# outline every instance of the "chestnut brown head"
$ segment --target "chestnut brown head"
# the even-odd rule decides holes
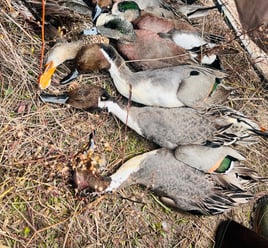
[[[77,54],[75,61],[76,61],[76,68],[80,73],[83,72],[87,72],[98,71],[108,69],[110,68],[110,64],[107,60],[103,55],[100,49],[100,44],[90,44],[92,45],[87,45],[82,47]]]

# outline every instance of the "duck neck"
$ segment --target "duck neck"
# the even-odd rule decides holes
[[[130,185],[135,183],[139,183],[139,182],[138,178],[135,178],[134,173],[138,172],[142,166],[143,161],[145,160],[147,156],[156,153],[157,149],[148,153],[145,153],[134,157],[125,162],[114,174],[110,176],[111,182],[110,180],[110,184],[105,190],[105,192],[107,192],[115,190],[123,186],[125,186]]]
[[[139,134],[142,136],[142,132],[137,123],[134,119],[132,115],[131,108],[127,109],[129,108],[124,107],[113,101],[109,100],[110,101],[99,101],[98,106],[100,108],[105,108],[109,111],[108,112],[113,114],[124,123],[129,127],[134,130]]]
[[[121,94],[127,98],[129,98],[130,86],[128,78],[130,77],[133,72],[130,69],[126,64],[124,60],[112,46],[109,46],[103,45],[101,50],[105,58],[106,58],[110,65],[109,72],[117,89],[120,93]]]

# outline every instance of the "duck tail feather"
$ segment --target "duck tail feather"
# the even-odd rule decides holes
[[[243,165],[238,161],[237,161],[233,163],[233,165],[230,172],[222,174],[216,173],[215,172],[212,176],[217,185],[221,187],[226,190],[238,190],[245,191],[254,186],[260,183],[268,182],[268,178],[262,177],[259,176],[256,171],[250,168],[248,168]]]
[[[222,42],[225,41],[225,38],[222,36],[210,33],[206,33],[202,34],[202,38],[203,36],[204,38],[207,42],[217,44]]]
[[[49,103],[66,104],[69,98],[68,94],[54,95],[53,94],[41,93],[39,96],[40,100],[43,102]]]
[[[193,8],[193,6],[189,5],[191,6],[184,6],[180,9],[181,11],[183,7],[183,11],[182,11],[185,16],[187,16],[188,19],[203,17],[207,16],[209,13],[209,11],[214,9],[218,7],[217,6],[213,6],[205,7],[201,5],[195,5],[195,8]]]
[[[199,208],[202,209],[202,213],[205,214],[215,215],[220,214],[226,211],[239,204],[245,203],[252,199],[254,196],[250,193],[239,190],[230,191],[226,190],[216,190],[213,194],[208,196],[203,202],[199,204]]]
[[[260,136],[268,139],[268,134],[266,130],[255,122],[251,120],[245,116],[241,113],[230,108],[222,106],[213,106],[208,111],[209,115],[214,116],[215,123],[218,130],[216,136],[215,134],[215,139],[219,141],[223,141],[225,145],[236,143],[243,145],[249,145],[258,142]]]

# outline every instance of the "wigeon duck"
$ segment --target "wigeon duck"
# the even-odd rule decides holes
[[[135,2],[138,5],[140,9],[147,12],[152,13],[155,15],[160,16],[166,18],[171,18],[175,16],[173,12],[169,9],[169,5],[163,1],[161,0],[153,0],[145,1],[139,0],[135,0],[131,2]],[[104,13],[102,12],[107,12],[108,9],[108,12],[110,8],[104,7],[100,7],[98,4],[96,7],[95,14],[93,19],[96,20],[100,14]],[[115,1],[114,1],[113,5],[117,3],[118,2],[122,2],[117,0]],[[111,7],[113,6],[108,6]]]
[[[231,50],[225,47],[224,51],[221,46],[216,50],[211,50],[211,48],[216,46],[223,41],[223,37],[216,35],[202,32],[184,20],[162,18],[148,13],[141,12],[138,5],[132,1],[123,1],[114,4],[112,10],[112,14],[105,13],[100,15],[96,23],[96,27],[89,30],[84,30],[85,35],[95,34],[99,33],[110,38],[120,40],[114,44],[120,44],[117,48],[119,51],[123,53],[130,48],[133,47],[128,54],[136,54],[132,51],[139,45],[142,51],[143,44],[144,44],[150,40],[150,48],[154,43],[153,47],[159,43],[165,44],[162,51],[168,50],[171,45],[158,37],[157,34],[162,38],[168,38],[183,50],[180,55],[188,53],[185,50],[191,51],[192,50],[199,52],[199,56],[195,53],[190,53],[192,58],[196,58],[197,62],[204,64],[212,65],[220,70],[219,60],[216,54],[219,53],[225,54]],[[133,41],[127,46],[123,43],[127,41]],[[139,42],[135,41],[135,32],[138,37]],[[153,59],[161,57],[156,55],[151,57]],[[132,22],[135,29],[131,28],[131,22]],[[147,31],[139,32],[139,30],[149,30]],[[131,60],[135,60],[137,58],[128,58]],[[178,56],[178,52],[173,54]]]
[[[219,147],[223,145],[229,145],[234,143],[238,143],[243,145],[247,145],[258,141],[259,136],[268,137],[268,134],[263,128],[240,113],[227,107],[215,106],[210,108],[197,110],[189,107],[169,108],[144,106],[146,107],[125,106],[115,101],[104,91],[99,90],[94,92],[101,94],[91,94],[91,97],[83,101],[89,104],[85,108],[98,107],[102,109],[106,109],[113,114],[129,127],[135,131],[140,135],[154,142],[163,148],[173,149],[181,145],[202,145],[210,147]],[[45,102],[62,103],[62,96],[51,96],[41,95],[41,100]],[[98,104],[96,106],[96,98],[99,98]],[[183,153],[183,150],[178,150],[178,152]],[[90,86],[86,89],[90,91]],[[73,102],[69,100],[70,105]],[[73,95],[70,93],[69,98]],[[83,95],[88,96],[84,92]]]
[[[218,151],[211,148],[205,151],[199,146],[193,146],[195,151],[201,148],[200,153],[205,152],[204,157],[210,156],[211,152],[217,153],[226,154],[220,161],[216,161],[223,172],[224,173],[205,173],[190,166],[191,164],[183,163],[184,159],[182,153],[177,159],[174,155],[174,151],[169,150],[164,148],[155,150],[133,157],[126,162],[113,174],[109,176],[100,176],[95,170],[93,174],[90,170],[81,172],[75,170],[75,177],[79,179],[79,184],[76,184],[78,191],[83,192],[104,193],[119,190],[117,189],[136,184],[140,184],[151,190],[160,196],[160,200],[168,206],[177,209],[190,212],[194,214],[213,215],[222,213],[241,203],[246,203],[255,196],[247,191],[254,183],[265,181],[265,179],[258,177],[254,171],[243,166],[239,160],[241,156],[233,157],[237,152],[231,149],[231,155],[228,154],[229,150],[225,152],[226,147],[221,147]],[[214,167],[213,161],[208,165]],[[191,151],[192,145],[186,148]],[[196,161],[194,156],[191,161]],[[226,167],[226,164],[233,165]]]
[[[112,43],[118,51],[128,62],[134,69],[139,70],[154,69],[188,63],[204,63],[203,58],[199,58],[197,54],[193,52],[190,52],[179,46],[170,40],[161,38],[156,32],[146,29],[134,29],[131,23],[122,17],[105,13],[100,16],[97,21],[96,26],[88,30],[84,30],[85,35],[101,34],[102,35],[112,39]],[[99,22],[102,18],[105,20]]]
[[[203,17],[209,14],[210,10],[213,9],[217,8],[217,6],[206,6],[195,4],[190,3],[189,5],[187,1],[176,1],[175,5],[173,6],[169,3],[165,1],[161,0],[151,0],[147,1],[139,0],[135,0],[131,1],[139,5],[140,9],[149,13],[151,13],[157,16],[167,18],[173,18],[177,15],[181,15],[188,19],[198,18],[199,17]],[[98,14],[102,13],[102,9],[98,5],[95,17],[96,18]],[[117,2],[122,2],[122,0],[116,0],[114,4],[119,3]],[[108,10],[104,7],[104,11]]]
[[[104,69],[108,70],[113,80],[114,84],[117,89],[124,97],[129,98],[131,88],[131,100],[138,103],[146,105],[168,107],[176,107],[185,105],[190,106],[196,106],[199,102],[199,104],[209,97],[218,81],[220,79],[225,77],[225,73],[200,66],[194,65],[182,65],[158,69],[134,72],[126,65],[125,61],[111,45],[97,44],[88,46],[84,46],[78,53],[76,57],[76,69],[62,81],[62,84],[66,84],[78,76],[79,73],[90,72],[96,69]]]
[[[180,31],[184,32],[180,35],[180,32],[176,33],[177,39],[174,39],[177,45],[189,50],[191,49],[200,47],[207,44],[211,47],[216,45],[224,40],[224,38],[218,35],[207,33],[202,32],[183,19],[170,19],[156,16],[150,13],[142,12],[139,7],[135,2],[131,1],[121,1],[114,4],[112,8],[112,16],[118,16],[122,17],[128,21],[133,23],[135,29],[144,29],[152,31],[156,33],[166,33],[172,31]],[[107,13],[104,15],[100,15],[100,20],[95,24],[98,26],[102,26],[106,23],[110,21],[108,17],[109,16]],[[189,46],[188,42],[189,43],[194,43],[194,45]],[[180,43],[179,41],[181,37],[182,41]]]

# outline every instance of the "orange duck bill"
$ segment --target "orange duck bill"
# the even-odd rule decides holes
[[[52,60],[51,62],[50,62],[45,65],[45,69],[42,75],[40,76],[39,81],[39,85],[40,89],[45,89],[49,86],[51,82],[51,78],[55,71],[56,67],[53,62]]]

